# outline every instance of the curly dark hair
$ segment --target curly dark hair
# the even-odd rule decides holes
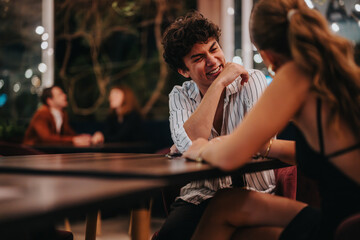
[[[173,70],[177,71],[178,69],[187,70],[187,68],[184,63],[183,58],[185,56],[190,52],[194,44],[199,43],[207,43],[210,38],[215,38],[219,43],[219,39],[221,32],[220,28],[215,24],[210,21],[197,11],[192,11],[182,17],[177,18],[165,31],[163,37],[162,43],[164,48],[163,56],[165,60]]]

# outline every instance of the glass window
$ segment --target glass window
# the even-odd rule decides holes
[[[41,64],[41,49],[42,39],[45,33],[44,29],[41,25],[42,19],[41,11],[42,7],[42,0],[29,0],[15,1],[5,0],[0,2],[0,32],[1,40],[0,49],[0,114],[1,118],[0,127],[0,138],[21,127],[22,123],[26,122],[37,108],[38,100],[37,93],[40,89],[41,83]]]
[[[339,0],[306,0],[307,3],[311,4],[325,16],[329,23],[329,27],[336,33],[352,41],[355,47],[355,59],[360,66],[360,0],[345,0],[347,1]],[[242,0],[235,0],[235,54],[234,62],[242,63],[243,53],[241,39],[242,34],[241,15]],[[268,82],[271,83],[271,78],[262,60],[260,55],[254,47],[253,52],[253,65],[255,69],[259,69],[266,75],[269,80]],[[254,0],[254,5],[258,0]]]

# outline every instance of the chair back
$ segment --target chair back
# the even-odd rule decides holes
[[[335,232],[335,235],[334,240],[358,240],[360,237],[360,212],[356,214],[351,216],[344,220],[337,228]]]
[[[0,141],[0,155],[4,156],[8,156],[27,155],[35,155],[42,154],[44,153],[31,147],[23,144],[14,143],[2,141]]]

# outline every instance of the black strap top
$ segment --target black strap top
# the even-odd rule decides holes
[[[331,236],[334,230],[343,219],[355,213],[360,212],[360,185],[346,175],[328,160],[332,157],[335,157],[358,148],[360,148],[360,144],[355,145],[328,155],[324,156],[324,143],[321,119],[321,100],[317,99],[317,123],[320,147],[320,152],[315,151],[307,142],[300,130],[296,131],[296,160],[299,168],[304,174],[318,182],[321,201],[321,207],[324,218],[322,225],[323,232],[328,236]]]
[[[323,155],[324,155],[324,144],[322,128],[321,106],[321,101],[318,97],[317,102],[317,123],[318,133],[320,145],[320,154]],[[329,159],[330,158],[341,155],[354,150],[358,148],[360,148],[360,143],[354,145],[341,150],[339,150],[326,156],[325,157]]]

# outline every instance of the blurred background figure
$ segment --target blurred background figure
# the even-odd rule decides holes
[[[73,144],[76,146],[87,146],[94,144],[102,143],[104,139],[102,132],[96,132],[93,136],[89,134],[83,134],[77,135],[70,125],[67,113],[64,109],[68,106],[67,96],[60,87],[54,86],[49,88],[45,88],[42,93],[41,100],[43,104],[35,113],[25,133],[24,144],[32,145],[41,144]]]
[[[145,140],[144,136],[145,136],[142,125],[143,125],[143,121],[138,101],[133,91],[129,87],[121,85],[111,87],[109,98],[109,103],[111,111],[106,121],[104,132],[105,140],[107,142],[137,141]]]

